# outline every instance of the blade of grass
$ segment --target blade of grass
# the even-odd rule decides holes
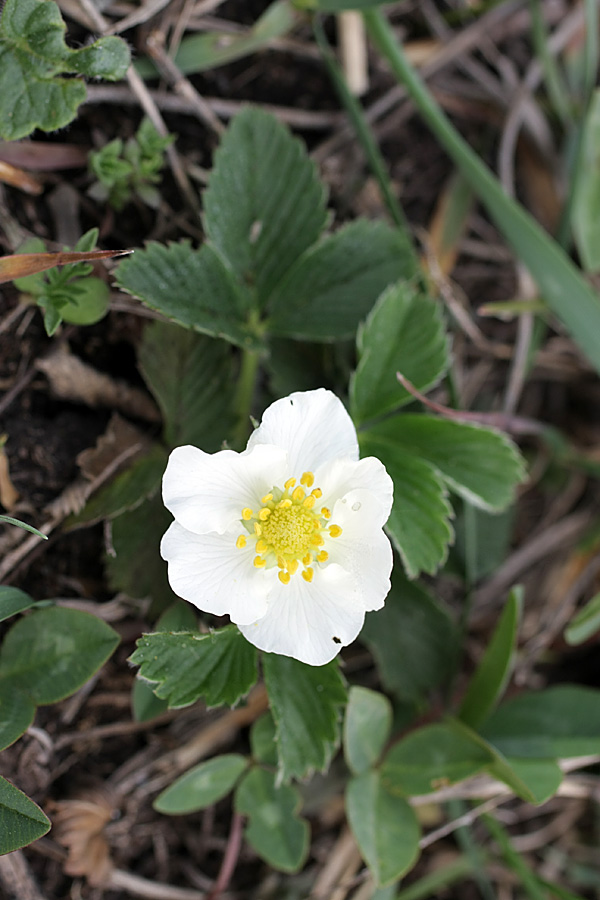
[[[505,830],[492,815],[483,815],[482,820],[497,843],[507,865],[519,878],[524,891],[531,900],[548,900],[546,892],[518,852],[514,848]]]
[[[536,54],[543,69],[546,87],[550,101],[555,112],[559,117],[563,125],[570,123],[572,118],[570,101],[566,85],[560,71],[555,58],[548,46],[548,35],[544,20],[541,0],[530,0],[530,9],[532,20],[532,35]]]
[[[394,900],[423,900],[430,897],[438,897],[441,891],[463,878],[472,876],[473,866],[468,858],[461,856],[447,865],[422,877],[406,888],[399,891],[395,896]]]
[[[436,103],[426,86],[410,64],[384,16],[377,10],[369,10],[363,14],[372,39],[412,98],[421,114],[448,154],[459,168],[488,211],[490,216],[537,283],[546,303],[563,324],[596,369],[600,372],[600,299],[562,249],[539,225],[526,210],[504,193],[500,183],[456,130]]]

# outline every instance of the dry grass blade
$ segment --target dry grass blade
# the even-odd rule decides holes
[[[131,254],[134,250],[129,249],[125,250],[97,250],[84,252],[72,251],[61,251],[50,253],[16,254],[0,258],[0,283],[8,282],[29,275],[37,273],[62,265],[87,261],[94,261],[119,257]]]

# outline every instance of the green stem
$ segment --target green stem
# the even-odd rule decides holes
[[[236,423],[232,437],[234,447],[244,447],[250,432],[250,422],[257,379],[259,371],[261,354],[257,351],[247,349],[242,351],[240,370],[233,403],[233,408],[236,418]]]

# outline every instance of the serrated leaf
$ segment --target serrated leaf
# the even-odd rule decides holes
[[[115,273],[116,283],[125,291],[140,298],[147,306],[158,311],[176,323],[214,337],[219,337],[243,347],[258,349],[261,344],[245,323],[251,304],[251,298],[247,290],[238,283],[213,248],[206,243],[198,250],[193,250],[188,240],[166,246],[151,242],[120,264]]]
[[[596,272],[600,267],[600,157],[599,149],[600,131],[600,90],[596,89],[593,94],[586,112],[582,130],[581,163],[576,174],[574,195],[571,213],[573,233],[584,269],[588,272]]]
[[[356,220],[323,239],[303,255],[287,273],[277,287],[269,302],[268,330],[274,335],[318,342],[353,338],[360,321],[367,315],[383,290],[403,277],[408,277],[412,270],[402,234],[380,222]]]
[[[144,635],[137,643],[137,648],[130,659],[131,664],[140,665],[140,675],[148,681],[158,683],[155,693],[159,697],[167,699],[171,708],[186,707],[202,697],[208,707],[224,704],[232,706],[250,691],[257,678],[257,650],[247,641],[233,624],[217,630],[209,634],[185,633],[160,633]]]
[[[392,721],[392,706],[384,695],[361,686],[354,686],[350,689],[344,722],[344,755],[348,766],[354,774],[361,774],[376,763],[390,734]]]
[[[216,152],[208,186],[203,196],[205,229],[209,239],[219,251],[242,282],[254,288],[260,306],[264,304],[283,275],[301,254],[316,241],[326,223],[325,190],[318,177],[316,166],[309,158],[304,145],[271,115],[259,109],[248,108],[242,110],[232,121]]]
[[[30,695],[36,704],[44,705],[56,702],[72,694],[88,680],[107,660],[119,642],[119,636],[111,627],[97,617],[83,611],[59,607],[49,607],[35,612],[19,620],[8,632],[0,649],[0,680],[9,678],[22,690]]]
[[[565,630],[564,635],[566,642],[572,646],[576,646],[586,641],[600,630],[600,593],[598,593],[581,609],[576,613],[569,623]]]
[[[157,401],[163,416],[165,441],[172,447],[190,443],[209,452],[218,451],[227,435],[233,419],[231,411],[235,381],[232,350],[227,344],[184,329],[159,322],[154,322],[146,327],[138,353],[140,372]]]
[[[539,691],[524,692],[501,705],[480,729],[482,736],[507,757],[537,758],[576,757],[600,752],[600,691],[573,685],[562,685]]]
[[[297,815],[301,805],[300,794],[296,788],[285,784],[276,785],[275,774],[261,768],[253,768],[243,779],[236,790],[235,799],[235,807],[238,812],[249,817],[249,822],[245,831],[246,840],[265,861],[278,870],[286,872],[297,872],[303,865],[308,854],[309,844],[309,824]]]
[[[0,750],[4,749],[16,741],[30,726],[34,720],[36,708],[35,704],[29,695],[19,690],[14,678],[0,679]]]
[[[0,776],[0,854],[6,854],[25,846],[36,840],[48,832],[51,826],[51,822],[37,805],[21,791],[5,779]]]
[[[147,454],[135,460],[126,470],[122,472],[90,498],[81,512],[68,517],[65,523],[65,528],[71,528],[94,524],[105,519],[112,519],[128,511],[133,510],[158,491],[167,460],[166,450],[155,444]]]
[[[19,589],[10,586],[0,585],[0,622],[18,613],[26,610],[33,606],[35,602],[29,595]]]
[[[248,765],[248,759],[238,754],[225,754],[201,763],[188,771],[178,778],[155,799],[152,805],[156,811],[169,815],[182,815],[198,811],[214,804],[230,792]]]
[[[401,282],[388,288],[379,298],[358,332],[357,339],[359,362],[350,384],[351,415],[357,425],[390,412],[411,401],[413,397],[398,381],[396,374],[399,370],[420,391],[425,391],[437,382],[448,366],[448,342],[439,304],[409,282]]]
[[[523,588],[514,588],[510,593],[499,622],[473,676],[470,681],[458,714],[461,721],[473,728],[477,728],[489,715],[502,695],[511,673],[516,647],[523,597]]]
[[[370,444],[397,448],[426,461],[436,469],[452,490],[479,508],[500,511],[513,501],[515,486],[525,477],[523,460],[514,444],[500,431],[428,415],[402,414],[368,428],[366,435]]]
[[[51,0],[6,0],[0,20],[0,137],[11,141],[29,134],[37,127],[50,132],[64,126],[75,117],[78,106],[86,99],[85,84],[78,79],[58,77],[63,73],[75,73],[117,80],[124,76],[130,61],[129,51],[124,41],[115,37],[104,37],[86,47],[77,50],[69,48],[63,39],[66,28],[57,5]]]
[[[420,826],[412,808],[404,798],[390,794],[385,788],[378,771],[370,771],[350,779],[346,793],[346,809],[349,823],[362,855],[378,886],[384,886],[393,883],[412,868],[419,855]]]
[[[276,739],[279,761],[279,772],[283,781],[288,781],[292,778],[303,778],[315,771],[323,771],[328,767],[332,754],[339,744],[341,708],[346,703],[347,693],[337,660],[320,667],[309,666],[292,658],[275,654],[263,654],[263,672],[271,710],[276,727]]]
[[[430,691],[447,682],[454,667],[459,646],[459,636],[456,626],[447,610],[436,601],[420,584],[410,582],[395,568],[392,578],[392,587],[382,610],[367,614],[360,640],[369,646],[376,660],[383,685],[403,702],[422,704]]]
[[[396,445],[391,440],[381,440],[379,434],[370,429],[358,435],[362,456],[375,456],[383,462],[394,483],[394,496],[392,509],[386,528],[402,559],[406,571],[410,578],[416,578],[421,571],[433,574],[446,559],[453,532],[450,522],[452,509],[448,500],[446,487],[440,474],[426,461]]]
[[[404,796],[414,796],[426,794],[472,776],[494,762],[493,754],[465,728],[451,721],[444,724],[435,724],[422,727],[410,733],[392,747],[387,754],[380,768],[382,783],[389,792]]]

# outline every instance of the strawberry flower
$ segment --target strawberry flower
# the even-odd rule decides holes
[[[373,457],[359,460],[356,430],[341,401],[330,391],[322,389],[292,394],[271,404],[241,454],[227,449],[210,455],[190,445],[172,451],[163,480],[163,500],[175,519],[161,541],[161,554],[168,563],[168,576],[174,592],[204,611],[219,616],[228,614],[249,642],[265,651],[290,656],[316,667],[327,663],[359,634],[367,611],[380,609],[390,588],[393,549],[382,529],[391,510],[393,484],[382,463]]]

